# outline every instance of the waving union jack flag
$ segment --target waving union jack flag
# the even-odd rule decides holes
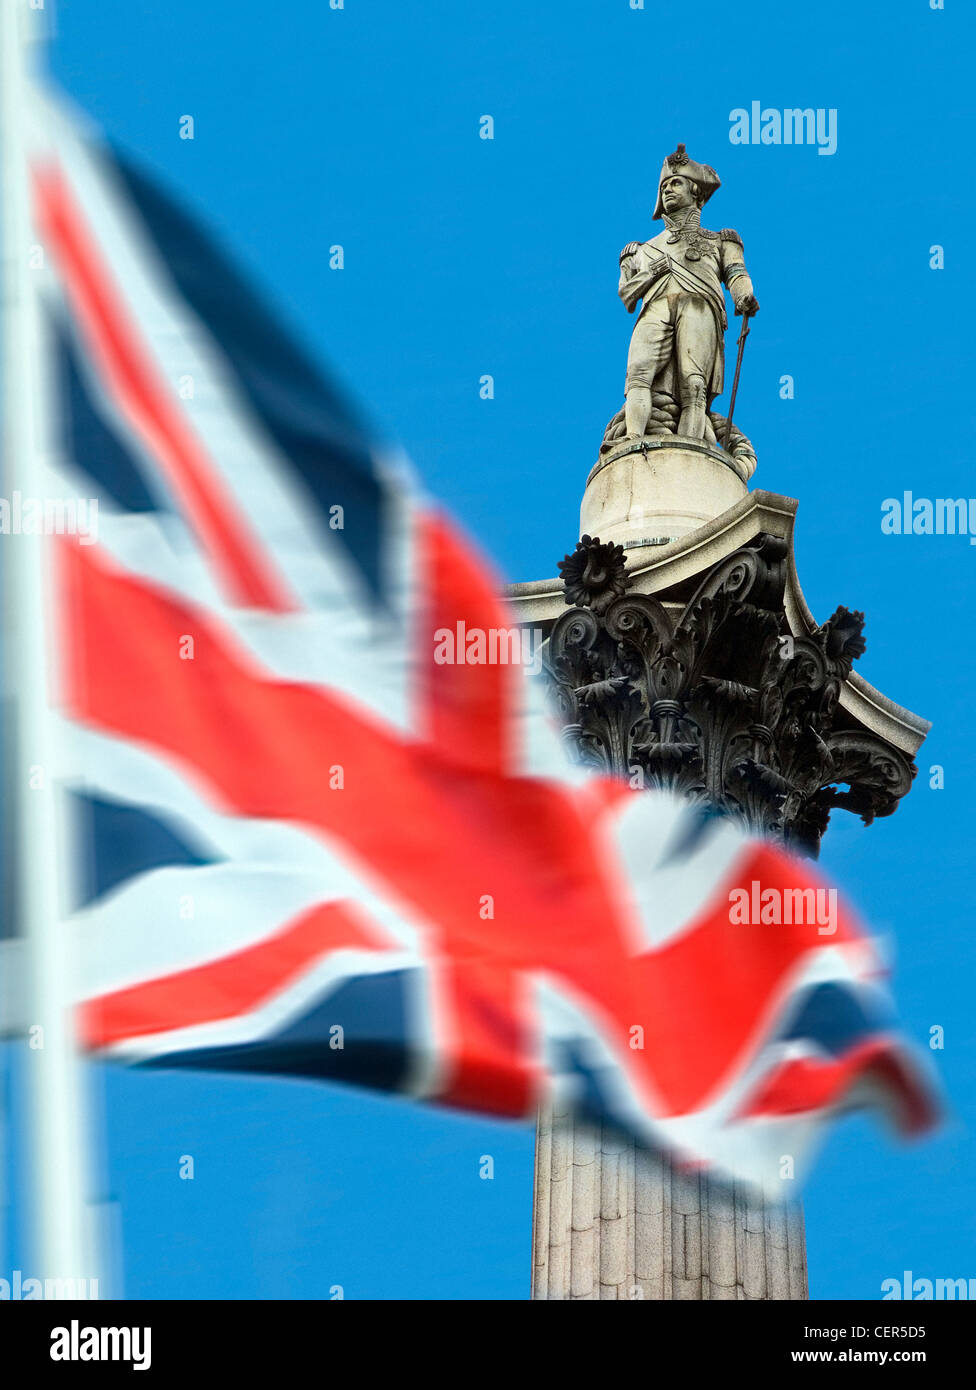
[[[446,518],[406,485],[400,463],[379,453],[347,404],[198,227],[142,173],[78,135],[75,123],[47,105],[32,164],[55,434],[45,454],[45,495],[97,500],[97,527],[51,538],[59,759],[78,867],[66,938],[74,964],[80,1035],[87,1049],[134,1064],[258,1071],[370,1084],[500,1115],[527,1116],[556,1087],[688,1162],[711,1165],[776,1190],[781,1153],[802,1156],[825,1116],[873,1083],[910,1127],[925,1123],[930,1105],[911,1061],[893,1036],[877,953],[841,904],[828,932],[819,918],[770,924],[729,906],[755,893],[795,894],[819,886],[811,868],[673,800],[570,770],[532,682],[516,664],[435,660],[444,631],[502,632],[510,624],[486,566]]]

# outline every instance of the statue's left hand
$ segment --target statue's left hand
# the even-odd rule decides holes
[[[750,316],[753,316],[758,313],[760,307],[758,302],[754,295],[750,294],[743,297],[740,301],[736,303],[735,310],[736,317],[744,313]]]

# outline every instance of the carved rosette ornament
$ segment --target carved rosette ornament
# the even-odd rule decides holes
[[[765,533],[709,570],[676,622],[657,597],[629,592],[623,549],[586,536],[561,563],[566,603],[574,606],[555,622],[545,650],[555,706],[570,748],[581,762],[639,785],[671,788],[737,817],[750,829],[815,857],[832,810],[838,806],[860,815],[865,824],[892,813],[915,777],[915,764],[899,750],[845,716],[840,704],[841,687],[865,648],[862,614],[840,607],[826,623],[807,636],[792,636],[784,611],[788,548],[783,540]]]

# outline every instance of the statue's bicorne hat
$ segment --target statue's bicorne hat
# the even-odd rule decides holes
[[[698,185],[703,205],[720,186],[720,181],[714,169],[710,166],[697,163],[688,156],[684,144],[678,144],[676,151],[664,160],[659,180],[657,199],[653,217],[660,220],[664,214],[662,202],[661,187],[666,178],[676,174],[694,181]]]

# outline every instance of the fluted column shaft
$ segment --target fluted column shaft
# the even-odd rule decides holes
[[[800,1207],[774,1206],[717,1185],[700,1176],[675,1173],[658,1156],[606,1128],[545,1109],[539,1116],[536,1146],[532,1294],[535,1299],[699,1299],[802,1300],[808,1297],[803,1217]]]

